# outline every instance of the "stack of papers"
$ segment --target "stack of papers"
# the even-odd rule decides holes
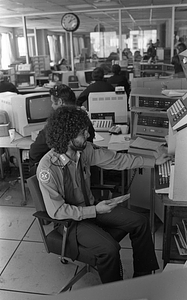
[[[172,90],[166,89],[162,91],[162,94],[169,97],[180,97],[184,95],[186,92],[187,94],[187,90],[182,90],[184,89],[178,90]]]
[[[140,155],[145,155],[158,156],[158,152],[160,147],[166,143],[164,142],[159,142],[146,139],[138,137],[130,144],[129,152],[134,153],[136,153]]]
[[[95,133],[95,137],[93,141],[96,142],[104,140],[104,138],[96,132]]]
[[[137,136],[136,140],[135,140],[131,143],[130,147],[135,148],[145,149],[150,150],[157,151],[159,147],[163,145],[165,143],[163,142],[159,142],[145,139],[138,137]]]
[[[117,151],[128,150],[130,143],[131,135],[129,134],[124,134],[114,135],[112,134],[108,145],[108,149]]]

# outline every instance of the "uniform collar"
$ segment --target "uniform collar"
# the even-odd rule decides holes
[[[72,161],[66,154],[62,154],[61,153],[60,158],[64,166],[68,164],[69,162],[73,162]],[[80,158],[80,153],[81,152],[77,151],[77,156],[76,165],[77,165]]]

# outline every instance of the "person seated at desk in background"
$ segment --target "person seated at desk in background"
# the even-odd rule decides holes
[[[2,71],[0,71],[0,93],[5,92],[13,92],[19,94],[19,92],[13,83],[6,81],[5,80],[4,75]]]
[[[44,127],[39,133],[36,139],[31,145],[29,152],[30,177],[36,173],[36,168],[38,163],[43,156],[50,150],[46,142],[45,129]],[[57,84],[52,88],[50,90],[51,100],[53,109],[56,110],[58,107],[66,105],[76,105],[76,97],[74,92],[69,87],[64,84]],[[90,136],[89,139],[92,143],[95,136],[95,131],[91,122],[90,120],[89,132]]]
[[[92,74],[92,78],[95,82],[90,84],[79,96],[77,100],[77,104],[78,106],[82,106],[85,101],[87,101],[87,106],[88,104],[88,98],[90,93],[99,92],[107,92],[114,91],[115,89],[111,84],[104,79],[104,71],[101,67],[97,67],[93,70]]]
[[[112,70],[113,76],[112,76],[108,78],[108,82],[112,85],[119,86],[124,86],[126,94],[127,94],[127,100],[129,97],[131,89],[130,88],[130,84],[125,76],[121,72],[121,68],[118,64],[114,64],[112,67]]]
[[[148,46],[147,51],[148,61],[151,57],[152,61],[155,57],[156,55],[156,49],[153,43],[152,44],[152,40],[150,40]]]
[[[95,145],[86,141],[89,136],[88,129],[90,121],[86,112],[80,108],[63,106],[52,113],[48,119],[46,127],[46,138],[48,146],[52,149],[40,160],[37,170],[37,176],[47,211],[49,216],[58,220],[69,219],[76,221],[72,223],[71,231],[68,238],[68,244],[71,249],[71,243],[76,243],[77,251],[75,251],[73,260],[77,258],[79,245],[88,248],[91,253],[96,257],[96,264],[102,283],[108,283],[122,279],[120,269],[120,243],[113,238],[112,233],[116,230],[121,232],[121,239],[129,232],[133,251],[134,277],[150,274],[159,268],[151,235],[149,221],[147,217],[132,211],[122,206],[118,206],[112,199],[100,201],[95,200],[90,189],[90,166],[98,166],[104,169],[113,169],[118,170],[131,169],[145,167],[152,167],[156,164],[161,165],[170,158],[164,153],[158,155],[157,159],[153,158],[145,158],[124,153],[119,153]],[[60,224],[58,229],[61,234]]]
[[[67,63],[67,60],[64,58],[63,58],[59,60],[58,64],[55,65],[54,68],[56,71],[66,71],[70,70],[70,68]]]
[[[180,62],[179,53],[184,52],[182,51],[186,50],[186,45],[183,43],[179,43],[176,48],[178,53],[173,56],[172,59],[171,64],[175,65],[174,66],[174,71],[176,75],[177,73],[177,77],[185,77],[185,76],[182,66]]]

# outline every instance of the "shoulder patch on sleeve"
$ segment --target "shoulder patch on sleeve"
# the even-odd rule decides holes
[[[48,183],[50,180],[51,175],[50,171],[45,169],[46,170],[41,170],[39,173],[39,180],[43,183]]]

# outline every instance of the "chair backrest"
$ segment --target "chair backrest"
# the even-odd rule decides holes
[[[37,212],[38,211],[46,211],[46,210],[42,194],[40,189],[38,180],[36,176],[36,175],[33,176],[27,179],[27,183],[30,191],[32,195],[33,201]]]

